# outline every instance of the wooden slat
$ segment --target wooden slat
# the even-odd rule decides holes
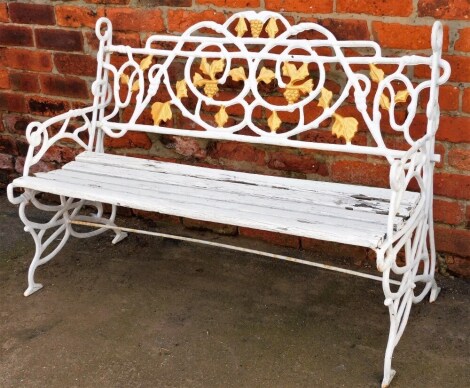
[[[303,201],[271,197],[260,194],[266,192],[258,187],[250,187],[250,193],[236,191],[241,187],[226,182],[222,189],[210,186],[209,181],[204,182],[204,186],[196,187],[192,185],[172,185],[165,182],[153,182],[138,179],[135,171],[133,176],[124,175],[121,170],[117,170],[118,175],[100,174],[68,170],[58,170],[36,175],[42,178],[63,181],[76,181],[84,184],[88,183],[105,185],[110,190],[126,191],[132,188],[144,192],[146,196],[153,197],[157,200],[162,197],[168,197],[183,202],[193,199],[194,203],[207,203],[208,198],[218,208],[226,207],[225,202],[238,209],[250,208],[254,206],[262,212],[280,210],[287,213],[289,218],[297,217],[299,219],[308,220],[311,215],[324,216],[331,220],[337,219],[364,222],[363,229],[374,231],[376,227],[382,227],[387,218],[386,215],[349,211],[339,207],[326,207],[303,198]],[[401,227],[403,219],[397,217],[397,222]],[[335,220],[336,224],[341,220]]]
[[[77,161],[85,163],[92,163],[96,165],[122,167],[143,171],[148,171],[174,177],[181,176],[185,179],[195,178],[202,179],[207,179],[211,181],[232,182],[247,185],[266,186],[266,193],[270,193],[272,189],[288,190],[292,193],[294,188],[296,192],[307,191],[311,197],[318,193],[323,197],[331,198],[335,207],[339,206],[350,207],[358,211],[388,212],[389,207],[390,193],[389,189],[350,185],[346,184],[277,177],[271,176],[197,167],[188,165],[162,162],[116,155],[85,152],[77,156]],[[402,206],[399,212],[400,217],[408,217],[419,201],[419,193],[405,192],[402,201]],[[158,179],[171,179],[170,177],[165,178],[159,175]],[[69,164],[64,168],[72,168],[73,164]],[[86,168],[83,164],[79,168]],[[321,200],[325,205],[329,203]]]
[[[20,177],[13,182],[16,187],[23,187],[58,195],[82,198],[86,200],[107,203],[149,211],[154,211],[172,215],[228,224],[318,239],[368,247],[376,248],[383,238],[385,231],[363,232],[358,228],[350,227],[343,225],[330,226],[322,223],[315,224],[283,219],[274,215],[268,214],[261,215],[257,213],[250,213],[236,209],[229,209],[223,210],[213,207],[208,199],[207,204],[198,205],[176,202],[171,199],[160,199],[156,202],[154,197],[147,197],[143,195],[109,190],[104,189],[99,185],[94,184],[82,185],[75,182],[64,182],[34,177]]]
[[[390,191],[386,189],[260,175],[213,169],[113,155],[85,152],[59,170],[39,174],[35,177],[18,178],[14,182],[15,186],[63,195],[150,211],[283,233],[374,248],[378,247],[385,237]],[[419,194],[406,192],[399,216],[395,220],[395,229],[400,229],[415,207],[419,199]]]

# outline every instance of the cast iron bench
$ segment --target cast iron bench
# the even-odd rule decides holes
[[[36,253],[29,268],[27,296],[42,288],[34,279],[35,270],[57,254],[70,236],[87,238],[111,229],[115,232],[114,244],[125,237],[129,229],[115,225],[116,206],[120,206],[371,248],[375,251],[391,323],[384,368],[383,386],[388,386],[395,372],[391,368],[392,353],[406,326],[411,304],[419,302],[429,293],[432,302],[440,291],[434,279],[435,257],[432,210],[433,196],[433,167],[439,156],[434,153],[434,140],[439,121],[438,86],[448,79],[451,66],[441,58],[442,26],[436,21],[432,31],[432,55],[384,57],[377,43],[370,41],[338,41],[328,30],[312,22],[292,26],[281,14],[249,11],[234,14],[222,25],[212,22],[197,23],[180,36],[151,36],[143,49],[112,44],[112,23],[104,17],[98,20],[95,31],[99,40],[97,79],[92,83],[93,105],[68,112],[28,126],[26,136],[30,145],[24,165],[24,174],[7,186],[10,202],[20,205],[19,215],[36,243]],[[104,138],[122,138],[129,131],[290,147],[364,155],[383,159],[390,167],[390,189],[235,172],[105,153]],[[85,151],[59,169],[41,172],[39,163],[51,146],[75,143]],[[423,90],[430,93],[426,109],[427,125],[418,136],[409,131]],[[28,204],[55,214],[47,223],[34,222],[24,213]],[[414,66],[430,66],[430,79],[411,82]],[[60,204],[45,204],[38,193],[59,195]],[[402,140],[400,144],[390,144],[383,132],[385,126]],[[356,118],[339,114],[342,105],[354,106],[357,111]],[[329,127],[339,140],[326,142],[314,141],[325,137]],[[344,85],[338,86],[328,74],[342,74]],[[102,204],[112,204],[111,215],[107,218]],[[98,227],[92,231],[75,228],[76,224]],[[295,122],[282,122],[290,115],[297,115]],[[97,210],[95,214],[85,213],[91,206]],[[23,190],[16,198],[14,188]],[[174,122],[187,124],[182,129]],[[362,138],[354,138],[358,130]]]

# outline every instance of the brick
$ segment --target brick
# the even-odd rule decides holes
[[[372,22],[372,30],[376,40],[382,47],[387,48],[410,49],[410,50],[431,49],[431,36],[432,26],[422,26],[408,25],[397,23],[392,23]],[[447,50],[449,43],[449,36],[448,29],[447,26],[444,30],[443,50]]]
[[[0,109],[3,110],[15,112],[26,112],[25,100],[24,96],[19,93],[5,92],[0,92]]]
[[[150,212],[137,209],[132,209],[132,213],[135,215],[144,219],[153,221],[157,222],[161,222],[170,223],[176,225],[181,224],[180,219],[179,217],[170,215],[153,212]]]
[[[0,45],[19,46],[34,46],[32,29],[30,27],[26,27],[13,25],[0,25]]]
[[[307,156],[297,155],[292,153],[282,152],[276,152],[269,155],[268,166],[272,169],[297,172],[307,174],[318,174],[324,176],[328,175],[328,171],[327,166],[323,163],[317,161],[311,156]]]
[[[298,0],[294,1],[290,0],[265,0],[265,5],[266,9],[271,10],[285,12],[317,13],[328,13],[333,12],[333,0],[318,0],[314,1],[308,0]]]
[[[85,99],[89,97],[88,90],[88,86],[86,82],[82,79],[75,77],[66,77],[51,75],[40,75],[40,82],[41,88],[43,93],[57,96],[61,96]]]
[[[338,40],[370,40],[370,35],[367,23],[365,20],[345,19],[318,19],[316,22],[330,31],[331,31]]]
[[[247,143],[227,142],[218,142],[209,149],[209,156],[214,159],[229,159],[234,161],[247,162],[254,163],[260,165],[265,165],[265,152]]]
[[[151,141],[147,134],[142,132],[129,132],[122,137],[118,138],[105,137],[104,143],[105,147],[114,148],[137,148],[150,149],[152,145]]]
[[[413,0],[336,0],[336,11],[340,13],[360,13],[381,16],[409,16],[413,11]]]
[[[14,138],[10,136],[0,136],[0,153],[3,153],[11,155],[17,155],[18,153],[16,143]]]
[[[300,239],[296,236],[260,230],[252,229],[251,228],[239,227],[239,233],[241,236],[258,239],[275,245],[297,248],[300,246]]]
[[[456,143],[465,142],[470,142],[470,117],[456,116],[440,116],[439,128],[436,134],[436,139],[442,141],[447,141]]]
[[[461,223],[465,220],[465,216],[462,207],[458,202],[438,199],[434,199],[433,207],[433,211],[434,221],[443,223],[451,225],[457,225]]]
[[[197,0],[196,2],[199,4],[207,4],[216,6],[220,7],[235,8],[255,8],[260,6],[260,0]],[[172,0],[140,0],[142,1],[163,2],[167,2],[171,4],[164,4],[174,6],[172,3]],[[188,7],[191,5],[191,1],[185,0],[181,0],[178,2],[185,3],[189,3]]]
[[[30,96],[27,100],[28,109],[30,113],[45,116],[50,117],[69,111],[70,107],[68,103],[62,99],[61,100],[38,96]]]
[[[462,111],[465,112],[470,113],[470,88],[468,88],[464,90],[462,101]]]
[[[209,231],[224,235],[229,235],[233,236],[238,233],[238,229],[236,226],[212,222],[196,220],[187,218],[183,218],[182,221],[183,224],[186,228],[196,230]]]
[[[443,226],[437,226],[435,229],[436,247],[438,251],[442,252],[446,252],[457,255],[463,257],[470,257],[470,230],[466,230],[453,228],[447,228]]]
[[[23,3],[15,2],[9,2],[9,12],[11,21],[14,22],[24,24],[55,25],[54,7],[50,5],[32,4]]]
[[[87,3],[96,4],[101,4],[120,5],[125,5],[129,3],[131,1],[129,0],[83,0]]]
[[[470,260],[467,258],[463,258],[458,256],[450,255],[446,255],[445,258],[448,271],[456,276],[460,276],[466,278],[470,278]]]
[[[6,2],[0,4],[0,22],[9,22],[9,19],[8,10]]]
[[[63,5],[59,5],[55,7],[57,21],[57,25],[68,27],[87,27],[94,28],[95,25],[98,18],[104,16],[104,9],[100,8],[96,11],[86,7],[72,6]]]
[[[451,149],[448,154],[448,161],[449,165],[458,169],[462,171],[470,171],[470,150],[468,149],[460,149],[454,148],[456,149]]]
[[[36,43],[37,47],[47,49],[63,51],[83,51],[83,39],[82,34],[78,31],[74,31],[59,29],[36,29],[35,31]]]
[[[0,89],[9,89],[10,87],[10,83],[9,74],[7,69],[0,69]]]
[[[459,37],[456,42],[454,46],[454,50],[461,51],[470,52],[470,27],[468,28],[464,28],[460,30],[459,31]]]
[[[14,134],[25,135],[26,127],[33,119],[24,115],[12,114],[4,114],[3,117],[3,123],[7,132]]]
[[[218,23],[222,23],[226,20],[226,16],[222,13],[210,10],[206,10],[201,12],[196,12],[184,10],[174,10],[168,9],[168,30],[172,32],[184,32],[188,28],[197,23],[202,21],[207,20],[213,21]]]
[[[332,163],[330,171],[330,176],[332,180],[347,183],[364,184],[364,185],[380,187],[389,187],[389,171],[390,169],[388,165],[369,163],[361,161],[349,160],[340,160]]]
[[[167,6],[176,7],[188,7],[192,6],[192,0],[137,0],[137,4],[140,6],[147,7]]]
[[[161,140],[165,147],[173,150],[180,155],[187,157],[204,158],[207,156],[206,150],[202,148],[200,144],[196,139],[187,137],[177,136],[165,136],[161,138]]]
[[[441,111],[458,111],[460,89],[456,86],[448,85],[444,85],[439,87],[439,106]],[[420,97],[420,106],[425,109],[429,100],[429,89],[427,88],[421,92]]]
[[[13,158],[11,155],[7,154],[0,154],[0,170],[5,170],[9,171],[14,169]]]
[[[122,8],[111,8],[106,10],[106,16],[112,21],[114,29],[119,30],[141,31],[150,32],[160,32],[164,30],[164,24],[161,11],[159,10],[140,9]],[[170,21],[170,13],[168,18]]]
[[[66,74],[70,74],[84,76],[89,76],[93,77],[96,75],[97,63],[97,59],[89,55],[81,54],[55,53],[53,58],[55,66],[59,73]]]
[[[440,195],[452,198],[463,199],[470,199],[470,175],[462,175],[450,173],[435,173],[434,176],[434,194]]]
[[[469,20],[469,7],[468,0],[418,0],[418,16],[422,17],[425,16],[430,16],[439,19],[445,19],[460,20],[458,19]]]
[[[447,55],[442,58],[447,60],[451,67],[451,74],[448,81],[463,82],[468,82],[468,74],[470,74],[470,57],[464,56],[456,56],[458,55],[451,56]],[[419,78],[430,78],[430,70],[429,66],[417,66],[415,69],[415,76]]]
[[[53,67],[50,53],[42,51],[12,48],[0,48],[0,61],[6,66],[11,68],[35,71],[43,72],[47,72],[51,71]]]
[[[25,72],[11,72],[10,77],[11,88],[14,90],[28,92],[39,92],[40,90],[37,74],[33,73]]]

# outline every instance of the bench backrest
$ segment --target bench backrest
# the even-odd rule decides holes
[[[433,136],[439,124],[438,85],[446,81],[450,73],[450,65],[441,59],[442,39],[442,25],[436,21],[432,33],[432,55],[426,56],[384,57],[379,45],[372,41],[339,41],[326,29],[316,23],[303,23],[293,26],[278,13],[249,11],[235,14],[224,23],[202,22],[191,27],[180,36],[169,35],[151,36],[143,49],[112,44],[112,23],[104,17],[98,20],[96,30],[100,43],[98,55],[98,77],[93,86],[95,105],[101,107],[92,125],[90,147],[103,151],[103,135],[121,137],[129,130],[227,140],[386,156],[389,160],[402,156],[405,148],[413,146],[421,136]],[[425,90],[430,94],[426,110],[427,126],[417,137],[409,131]],[[413,68],[421,65],[432,67],[430,78],[417,83],[413,78]],[[383,128],[403,136],[403,144],[391,146],[384,141]],[[308,133],[330,130],[340,140],[325,142]],[[354,137],[359,130],[363,136]]]

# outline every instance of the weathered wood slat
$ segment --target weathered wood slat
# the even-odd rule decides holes
[[[137,170],[144,175],[144,171],[152,172],[152,179],[171,182],[181,182],[181,179],[190,181],[194,184],[206,178],[212,182],[232,182],[248,186],[265,186],[268,190],[264,191],[269,196],[272,190],[276,196],[282,197],[284,190],[288,190],[289,197],[298,193],[304,192],[308,193],[308,198],[315,199],[326,206],[332,203],[334,207],[342,206],[352,208],[357,211],[388,213],[389,207],[390,193],[389,189],[350,185],[345,184],[287,178],[245,173],[216,169],[204,168],[186,165],[162,162],[115,155],[85,152],[77,157],[77,163],[84,163],[76,166],[77,170],[90,168],[94,170],[100,166],[105,166]],[[419,193],[405,192],[403,196],[401,209],[398,215],[406,218],[419,202]],[[74,163],[69,163],[65,168],[74,169]],[[93,163],[94,167],[87,167],[85,163]],[[322,198],[314,197],[319,194]],[[198,178],[192,182],[191,178]]]
[[[385,237],[390,190],[323,182],[319,182],[243,173],[153,161],[114,155],[83,153],[73,162],[67,164],[62,169],[17,179],[14,185],[55,194],[76,197],[139,209],[265,230],[363,246],[377,248]],[[416,193],[406,193],[400,216],[396,218],[396,229],[400,229],[413,210],[419,197]]]
[[[199,186],[191,184],[183,185],[173,185],[166,182],[154,182],[141,180],[125,174],[120,169],[115,172],[119,175],[96,174],[96,171],[88,172],[69,170],[58,170],[36,175],[45,179],[52,179],[60,181],[78,181],[85,185],[89,182],[95,184],[102,184],[108,189],[113,190],[126,191],[130,188],[134,188],[145,195],[156,199],[170,197],[176,200],[187,202],[194,198],[194,203],[207,203],[208,198],[215,206],[223,208],[227,206],[224,202],[229,202],[231,207],[242,210],[253,207],[262,214],[268,211],[278,211],[286,212],[286,218],[295,218],[307,220],[312,216],[326,216],[333,223],[338,223],[346,220],[357,221],[363,224],[363,229],[373,231],[378,227],[382,227],[386,221],[386,215],[380,214],[349,211],[340,207],[326,207],[321,204],[317,204],[307,198],[303,198],[303,202],[292,199],[279,199],[273,196],[258,195],[262,188],[255,186],[250,188],[250,193],[235,191],[245,186],[225,183],[222,191],[219,187],[212,187],[210,181],[205,181]],[[404,219],[400,217],[397,220],[397,228],[401,228]],[[140,174],[134,171],[134,177]]]
[[[88,200],[114,204],[118,206],[124,206],[149,211],[154,211],[184,217],[194,218],[200,220],[224,223],[276,232],[320,239],[328,241],[340,241],[344,243],[374,248],[382,241],[384,233],[378,230],[374,232],[362,232],[357,228],[341,225],[331,226],[320,223],[315,224],[283,219],[274,215],[266,214],[262,217],[256,213],[242,212],[238,209],[230,209],[222,210],[213,208],[210,204],[198,205],[176,202],[171,199],[161,199],[156,202],[154,198],[129,193],[105,190],[98,185],[90,184],[85,186],[72,182],[56,182],[52,180],[35,177],[22,177],[15,180],[15,186],[28,188],[39,191],[45,191],[54,194],[72,197],[78,197]]]

